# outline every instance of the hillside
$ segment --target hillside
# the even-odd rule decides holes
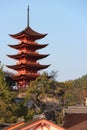
[[[87,75],[85,75],[80,78],[73,80],[65,82],[65,84],[70,84],[71,87],[67,90],[71,93],[72,96],[73,94],[75,98],[76,96],[77,102],[77,104],[81,104],[85,102],[84,101],[87,96]]]

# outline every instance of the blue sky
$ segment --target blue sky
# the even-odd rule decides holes
[[[7,34],[15,34],[23,30],[27,25],[27,7],[29,4],[30,8],[30,24],[31,28],[39,32],[40,33],[48,33],[48,34],[44,39],[40,40],[38,40],[38,43],[45,44],[45,43],[49,43],[49,45],[45,48],[39,51],[41,53],[46,54],[50,54],[50,56],[40,61],[40,63],[45,64],[51,64],[51,66],[47,69],[44,71],[50,72],[53,70],[58,72],[57,80],[60,81],[64,81],[78,78],[86,74],[87,74],[87,0],[8,0],[4,1],[0,1],[0,59],[3,65],[10,65],[15,64],[16,61],[9,58],[5,55],[9,54],[9,55],[18,53],[17,52],[17,51],[9,47],[8,48],[8,44],[16,44],[19,42],[11,37]],[[6,70],[8,68],[4,67],[5,71]],[[11,71],[13,70],[8,70]]]

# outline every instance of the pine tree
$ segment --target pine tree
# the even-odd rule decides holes
[[[13,102],[13,98],[16,96],[14,92],[9,91],[8,87],[5,81],[5,75],[3,70],[3,66],[1,66],[0,71],[0,123],[12,122],[16,122],[16,117],[14,111],[15,107],[15,103]]]

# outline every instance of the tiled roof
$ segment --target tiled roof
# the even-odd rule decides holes
[[[68,130],[87,130],[87,120],[85,121],[84,121],[73,126],[67,129]]]
[[[38,119],[34,120],[30,121],[32,122],[25,123],[20,125],[20,123],[18,127],[16,127],[17,125],[16,124],[13,126],[9,127],[6,129],[4,130],[37,130],[39,127],[39,130],[43,128],[46,128],[46,130],[54,130],[52,129],[59,130],[66,130],[64,128],[59,126],[60,125],[55,124],[52,122],[42,118],[43,119],[36,120]]]

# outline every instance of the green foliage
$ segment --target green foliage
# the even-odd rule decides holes
[[[0,69],[0,123],[7,122],[5,121],[9,120],[9,116],[13,115],[12,114],[10,108],[11,110],[11,100],[12,98],[9,91],[7,87],[7,85],[5,81],[5,77],[2,66]]]
[[[34,81],[32,81],[26,91],[22,90],[18,92],[9,90],[9,84],[11,84],[11,82],[7,80],[5,80],[5,74],[3,71],[3,65],[0,69],[0,123],[13,123],[19,121],[17,120],[22,120],[24,119],[26,121],[32,120],[33,116],[36,114],[46,113],[45,112],[45,110],[49,112],[49,114],[53,120],[54,121],[57,123],[61,123],[62,121],[62,109],[67,106],[72,105],[80,104],[84,102],[83,101],[87,96],[87,75],[86,75],[81,78],[74,80],[63,82],[57,82],[55,79],[57,72],[53,71],[49,74],[45,72],[38,78]],[[15,100],[13,99],[17,98],[18,94],[22,94],[22,93],[24,94],[23,101],[19,103],[15,102]],[[59,101],[59,104],[54,103],[54,100],[50,103],[49,102],[44,102],[43,99],[47,99],[48,97],[52,99],[56,99]],[[32,105],[28,106],[27,105],[28,101],[32,102]]]
[[[15,82],[12,78],[14,74],[10,72],[6,71],[4,72],[5,74],[5,80],[10,90],[11,88],[12,90],[13,85],[14,87],[16,83]]]
[[[46,110],[50,112],[49,110],[52,109],[53,112],[48,115],[52,115],[52,113],[54,113],[54,117],[52,116],[54,121],[56,121],[56,113],[58,113],[58,111],[56,111],[55,103],[51,103],[51,104],[48,102],[44,103],[43,100],[44,99],[46,99],[48,97],[52,99],[54,98],[58,100],[59,100],[60,96],[62,96],[64,92],[61,90],[63,90],[61,86],[57,81],[53,80],[53,78],[49,78],[51,77],[46,73],[42,73],[44,74],[35,80],[36,81],[31,82],[29,87],[26,92],[26,102],[30,100],[31,98],[35,104],[40,108],[38,109],[32,109],[34,110],[34,114],[37,114],[44,113],[45,109]],[[56,105],[58,106],[58,110],[59,108],[58,104],[56,104]]]
[[[31,82],[29,87],[26,93],[26,97],[29,98],[33,97],[31,98],[36,99],[38,95],[40,97],[41,97],[45,96],[45,92],[46,92],[48,88],[49,90],[49,86],[47,76],[43,75],[42,76],[36,79],[35,81]]]
[[[25,113],[26,109],[23,104],[20,105],[14,102],[14,100],[17,96],[17,92],[11,91],[9,89],[8,85],[6,84],[5,77],[5,73],[3,71],[3,67],[1,67],[0,72],[0,123],[10,123],[17,122],[18,118],[22,116],[22,115],[25,116]]]
[[[64,99],[66,106],[70,105],[74,105],[79,104],[80,105],[84,103],[84,100],[87,96],[87,75],[85,75],[80,78],[74,80],[68,81],[63,84],[65,84],[64,87],[65,85],[65,90]]]
[[[32,108],[30,109],[28,109],[27,114],[24,118],[26,122],[27,121],[32,120],[35,113],[34,109]]]
[[[56,81],[46,73],[43,73],[43,75],[35,80],[36,81],[31,82],[29,88],[28,87],[27,91],[20,91],[18,92],[10,91],[8,85],[9,85],[7,81],[5,79],[5,73],[3,71],[3,66],[0,70],[0,123],[11,123],[16,122],[20,119],[25,119],[25,121],[31,120],[33,118],[34,114],[39,114],[43,113],[44,109],[44,105],[42,101],[43,98],[45,98],[50,95],[53,96],[60,93],[60,89],[61,90],[59,86],[58,87],[58,82]],[[16,103],[14,99],[16,98],[18,94],[22,94],[20,93],[25,93],[24,96],[25,94],[24,100],[22,102],[18,103]],[[30,108],[26,105],[29,100],[31,100],[32,98],[33,104]]]

